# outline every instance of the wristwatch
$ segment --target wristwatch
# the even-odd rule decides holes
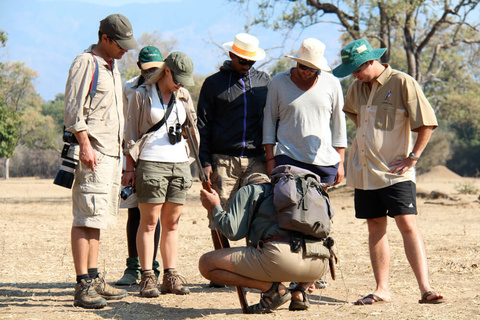
[[[408,158],[409,158],[413,160],[418,161],[420,157],[415,155],[413,152],[410,152],[408,156]]]

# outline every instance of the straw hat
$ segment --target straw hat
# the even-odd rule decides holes
[[[259,47],[259,40],[255,37],[249,34],[241,33],[236,35],[233,42],[228,42],[222,45],[227,51],[231,52],[241,58],[253,61],[258,61],[264,59],[266,55],[264,50]]]
[[[322,42],[314,38],[306,38],[302,43],[296,55],[286,55],[284,56],[294,60],[303,65],[316,69],[320,69],[326,71],[331,71],[331,69],[328,65],[327,60],[324,58],[325,46]]]

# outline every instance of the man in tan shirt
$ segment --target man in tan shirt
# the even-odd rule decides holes
[[[369,234],[369,247],[372,266],[377,286],[374,292],[358,300],[355,304],[362,305],[392,300],[388,285],[390,253],[386,232],[387,228],[387,216],[394,218],[403,238],[406,255],[417,279],[421,294],[420,303],[443,303],[443,295],[433,291],[429,284],[428,275],[428,268],[424,243],[416,222],[416,207],[415,166],[428,142],[433,130],[438,126],[434,112],[417,82],[409,75],[393,69],[387,64],[382,64],[375,60],[382,56],[387,49],[373,49],[366,40],[360,39],[352,42],[341,51],[342,64],[332,71],[335,76],[344,77],[352,73],[355,79],[348,91],[343,109],[348,118],[354,122],[356,127],[356,136],[349,151],[347,170],[347,184],[355,188],[355,204],[356,218],[367,219]],[[416,141],[412,140],[411,131],[418,133]]]
[[[79,146],[79,163],[75,171],[75,181],[72,191],[73,213],[74,218],[71,233],[71,245],[77,280],[75,290],[74,305],[86,308],[102,308],[107,305],[106,300],[120,299],[128,295],[127,291],[117,289],[107,284],[104,279],[98,272],[98,257],[100,230],[115,224],[118,213],[121,173],[121,143],[123,139],[124,120],[123,111],[121,78],[114,59],[120,59],[130,49],[137,47],[133,34],[131,25],[127,18],[119,14],[112,14],[100,22],[98,42],[76,57],[70,68],[65,93],[65,108],[64,119],[66,130],[74,134]]]

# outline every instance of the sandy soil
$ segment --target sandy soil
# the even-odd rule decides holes
[[[196,182],[190,193],[180,224],[181,244],[179,250],[179,271],[187,278],[191,294],[186,296],[163,295],[155,299],[145,299],[138,296],[138,285],[127,288],[131,295],[120,301],[110,302],[106,308],[92,311],[73,307],[73,290],[75,278],[70,249],[71,203],[69,190],[53,185],[52,180],[28,179],[0,180],[0,319],[226,319],[392,319],[463,319],[480,318],[480,294],[478,290],[480,279],[480,208],[479,195],[461,195],[455,190],[462,185],[470,185],[480,189],[480,179],[462,178],[442,166],[418,178],[418,190],[428,196],[433,190],[441,193],[436,199],[418,198],[419,215],[418,220],[426,245],[432,286],[446,296],[448,302],[441,305],[421,305],[417,302],[420,296],[416,282],[403,251],[403,243],[394,223],[390,220],[388,233],[392,254],[390,280],[393,302],[366,306],[353,306],[353,302],[372,291],[374,284],[368,253],[366,223],[354,218],[353,190],[342,185],[330,192],[335,211],[333,233],[336,243],[335,249],[339,258],[336,282],[327,276],[328,288],[316,291],[310,298],[312,304],[309,311],[289,312],[287,303],[272,315],[242,315],[234,288],[210,289],[206,287],[208,281],[200,275],[197,265],[201,254],[212,249],[205,210],[201,207],[198,196],[201,185]],[[107,271],[107,281],[112,282],[122,276],[127,252],[125,234],[126,210],[122,209],[116,227],[102,233],[100,253],[100,269]],[[259,293],[249,289],[247,296],[249,303],[258,303]],[[243,245],[243,241],[231,245]]]

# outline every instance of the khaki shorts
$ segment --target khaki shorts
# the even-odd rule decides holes
[[[240,189],[242,180],[252,173],[262,173],[267,174],[265,156],[249,157],[251,158],[228,156],[226,155],[212,154],[212,184],[213,188],[219,195],[221,202],[221,206],[225,209],[227,209],[234,194]]]
[[[290,248],[290,244],[281,242],[271,242],[255,247],[242,247],[234,248],[235,250],[232,254],[231,260],[235,273],[254,279],[269,282],[288,282],[292,281],[301,282],[308,282],[317,280],[323,277],[328,271],[328,259],[309,257],[304,257],[303,249],[296,253],[291,252]]]
[[[163,203],[166,201],[178,204],[184,204],[186,200],[188,190],[191,188],[193,182],[192,179],[189,162],[174,163],[156,162],[139,160],[135,172],[135,186],[139,203]]]
[[[119,211],[120,187],[122,166],[120,157],[114,157],[102,154],[98,151],[94,150],[98,160],[98,164],[93,172],[80,161],[75,171],[75,180],[72,191],[73,213],[74,218],[73,223],[73,227],[86,227],[98,229],[104,229],[115,225]]]

